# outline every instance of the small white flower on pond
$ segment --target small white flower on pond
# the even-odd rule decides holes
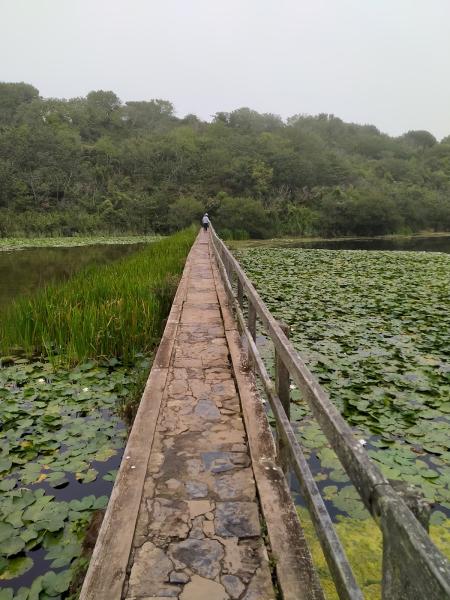
[[[137,466],[133,465],[132,464],[131,469],[135,469],[136,467]]]
[[[290,384],[290,389],[292,390],[296,389],[296,385],[294,384]]]
[[[83,386],[82,391],[85,392],[89,391],[89,388],[88,387],[84,387]]]
[[[44,378],[40,378],[36,381],[39,383],[45,383],[45,379]]]
[[[361,446],[363,446],[367,445],[367,441],[363,439],[360,439],[358,440]]]

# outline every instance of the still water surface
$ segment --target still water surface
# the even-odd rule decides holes
[[[419,237],[380,238],[354,239],[325,240],[308,242],[294,241],[277,244],[277,240],[274,240],[273,246],[292,247],[316,249],[341,250],[372,250],[395,251],[416,251],[437,252],[450,253],[450,234],[449,236]]]
[[[12,300],[19,296],[32,293],[38,288],[52,281],[64,280],[82,268],[90,265],[105,264],[130,254],[143,247],[143,244],[126,244],[122,245],[99,245],[65,248],[33,248],[0,252],[0,311]]]

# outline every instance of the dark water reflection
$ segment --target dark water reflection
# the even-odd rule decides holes
[[[424,237],[416,237],[408,238],[404,237],[384,239],[378,238],[326,240],[319,241],[286,243],[280,244],[284,247],[292,247],[318,249],[355,250],[415,251],[438,252],[450,253],[450,235],[448,236]],[[274,241],[273,247],[277,247],[277,240]]]
[[[80,500],[86,496],[93,495],[97,498],[104,496],[110,497],[114,483],[110,481],[105,481],[102,476],[112,470],[119,469],[123,453],[123,448],[113,457],[106,462],[102,463],[93,461],[90,466],[100,472],[94,482],[82,483],[78,481],[73,473],[65,473],[65,477],[69,481],[69,485],[61,489],[53,488],[44,481],[37,484],[27,485],[31,489],[44,489],[46,494],[54,497],[56,501],[62,501],[69,502],[72,500]],[[31,587],[35,579],[49,571],[61,572],[66,570],[67,566],[56,568],[50,566],[51,560],[46,559],[48,550],[39,545],[36,549],[26,552],[26,555],[33,559],[33,566],[24,574],[13,579],[0,582],[0,587],[11,587],[16,591],[23,586]]]
[[[145,244],[124,244],[122,245],[99,245],[65,248],[31,248],[22,250],[6,251],[0,251],[0,311],[12,300],[18,296],[31,293],[48,282],[66,279],[85,266],[96,264],[105,264],[135,252]]]

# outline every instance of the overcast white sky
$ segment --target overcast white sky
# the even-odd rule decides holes
[[[398,135],[410,129],[427,129],[439,138],[450,134],[450,0],[0,0],[0,81],[24,81],[34,84],[44,96],[65,97],[82,96],[94,89],[112,89],[123,101],[161,98],[173,101],[179,116],[192,112],[205,119],[220,110],[228,111],[243,106],[287,117],[297,113],[332,113],[347,121],[370,123],[391,134]]]

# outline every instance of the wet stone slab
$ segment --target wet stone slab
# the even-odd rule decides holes
[[[231,459],[231,454],[228,452],[222,452],[215,451],[211,452],[205,452],[201,453],[201,457],[204,465],[204,469],[212,473],[220,473],[234,469],[235,465]]]
[[[129,582],[129,592],[130,596],[134,596],[169,595],[175,592],[177,597],[179,591],[177,588],[166,583],[170,571],[173,570],[173,564],[162,549],[159,548],[150,542],[146,542],[136,551],[134,562],[131,570]]]
[[[205,498],[208,494],[208,486],[204,483],[197,481],[186,481],[186,489],[187,493],[190,498]]]
[[[223,547],[218,541],[206,539],[201,540],[197,539],[191,539],[172,545],[169,549],[169,555],[174,561],[177,564],[183,568],[188,567],[193,571],[199,575],[213,580],[221,572],[221,561],[224,556],[224,551]]]
[[[230,473],[226,473],[220,476],[214,478],[214,492],[220,500],[227,501],[236,500],[251,501],[255,501],[256,495],[256,489],[253,476],[253,471],[249,468],[244,468]]]
[[[236,537],[241,538],[256,537],[260,537],[261,533],[258,508],[256,502],[225,502],[221,503],[217,503],[214,522],[216,534],[223,537]]]
[[[196,242],[185,301],[172,354],[169,372],[149,461],[123,596],[128,600],[175,598],[182,600],[268,600],[274,598],[267,553],[261,536],[259,507],[238,394],[234,382],[208,247],[205,239]]]
[[[217,420],[221,418],[221,414],[216,405],[216,404],[211,401],[207,400],[199,400],[194,410],[195,415],[201,418],[209,421],[213,421]]]

